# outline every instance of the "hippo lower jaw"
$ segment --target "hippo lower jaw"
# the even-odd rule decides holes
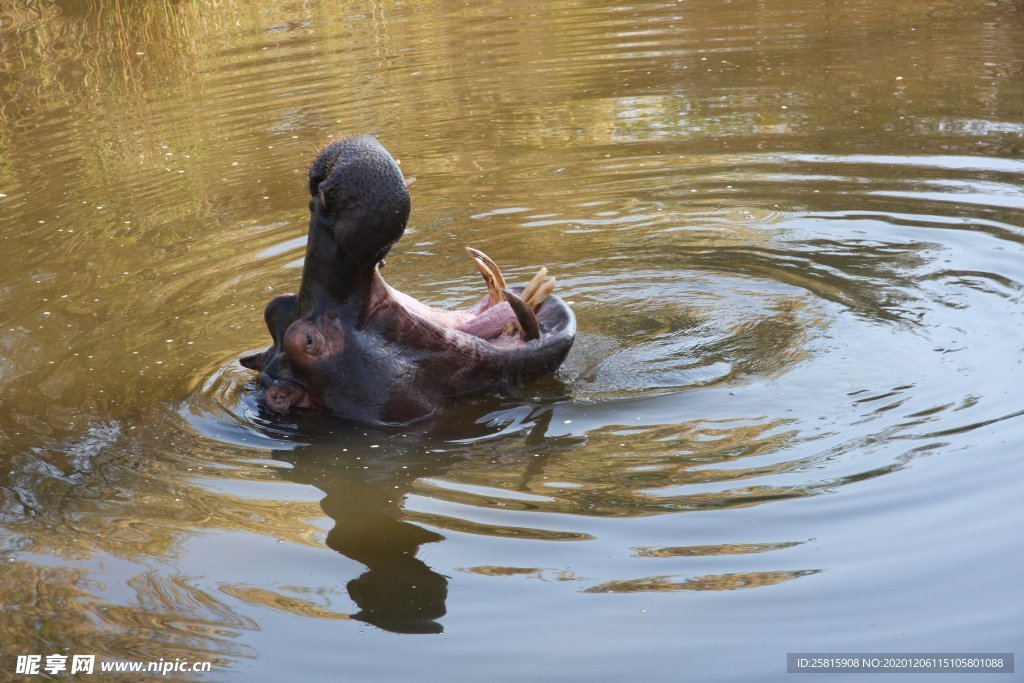
[[[575,319],[567,305],[552,293],[554,281],[543,267],[526,286],[508,287],[498,266],[478,250],[467,249],[482,272],[489,292],[469,308],[452,310],[435,308],[390,286],[374,267],[360,327],[364,330],[388,330],[382,336],[400,340],[403,353],[431,358],[428,364],[413,371],[420,381],[431,384],[440,396],[456,396],[491,389],[504,390],[557,368],[567,353],[575,334]],[[316,409],[328,413],[338,413],[324,397],[325,388],[316,376],[306,372],[299,378],[303,351],[319,357],[330,351],[328,338],[338,338],[339,318],[334,313],[292,321],[285,330],[274,324],[273,315],[268,312],[268,326],[275,331],[275,347],[240,358],[242,366],[260,372],[257,381],[259,405],[281,416],[300,409]],[[409,422],[426,414],[411,419],[363,420],[370,422]],[[334,393],[346,382],[335,382]],[[371,366],[378,360],[367,354]],[[273,301],[267,311],[276,309]]]

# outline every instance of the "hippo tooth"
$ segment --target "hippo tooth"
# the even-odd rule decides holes
[[[538,289],[545,286],[544,281],[548,271],[546,267],[541,267],[536,274],[524,288],[519,297],[526,301],[535,313],[543,302],[548,297],[553,289],[553,277],[551,285],[543,295],[537,296]],[[510,323],[503,329],[502,334],[507,335],[512,335],[516,329],[515,323]]]
[[[524,288],[520,296],[528,302],[544,280],[548,272],[546,267],[541,267],[535,275]]]
[[[550,277],[540,285],[532,295],[527,299],[530,306],[533,311],[537,311],[544,302],[553,292],[556,282],[555,277]]]

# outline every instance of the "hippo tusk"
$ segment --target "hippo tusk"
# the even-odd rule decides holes
[[[487,255],[480,251],[471,247],[466,247],[467,252],[480,272],[486,282],[490,299],[490,306],[494,306],[505,300],[503,293],[506,287],[506,282],[499,268]]]
[[[528,341],[540,338],[540,326],[535,314],[528,304],[520,297],[506,288],[502,291],[516,316],[521,337],[524,341]]]

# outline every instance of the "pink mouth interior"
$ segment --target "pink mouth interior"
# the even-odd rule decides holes
[[[491,307],[489,297],[485,296],[477,303],[468,309],[456,310],[448,310],[431,307],[404,293],[391,287],[378,276],[378,283],[385,288],[386,295],[406,311],[414,316],[428,321],[439,327],[452,329],[502,346],[519,344],[523,343],[517,334],[509,335],[501,334],[508,324],[517,322],[515,314],[508,302],[503,302]]]

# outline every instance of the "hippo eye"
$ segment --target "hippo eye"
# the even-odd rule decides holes
[[[329,350],[329,342],[322,333],[315,328],[314,324],[309,321],[298,321],[289,328],[285,341],[286,350],[291,361],[297,362],[300,366],[322,355]]]

